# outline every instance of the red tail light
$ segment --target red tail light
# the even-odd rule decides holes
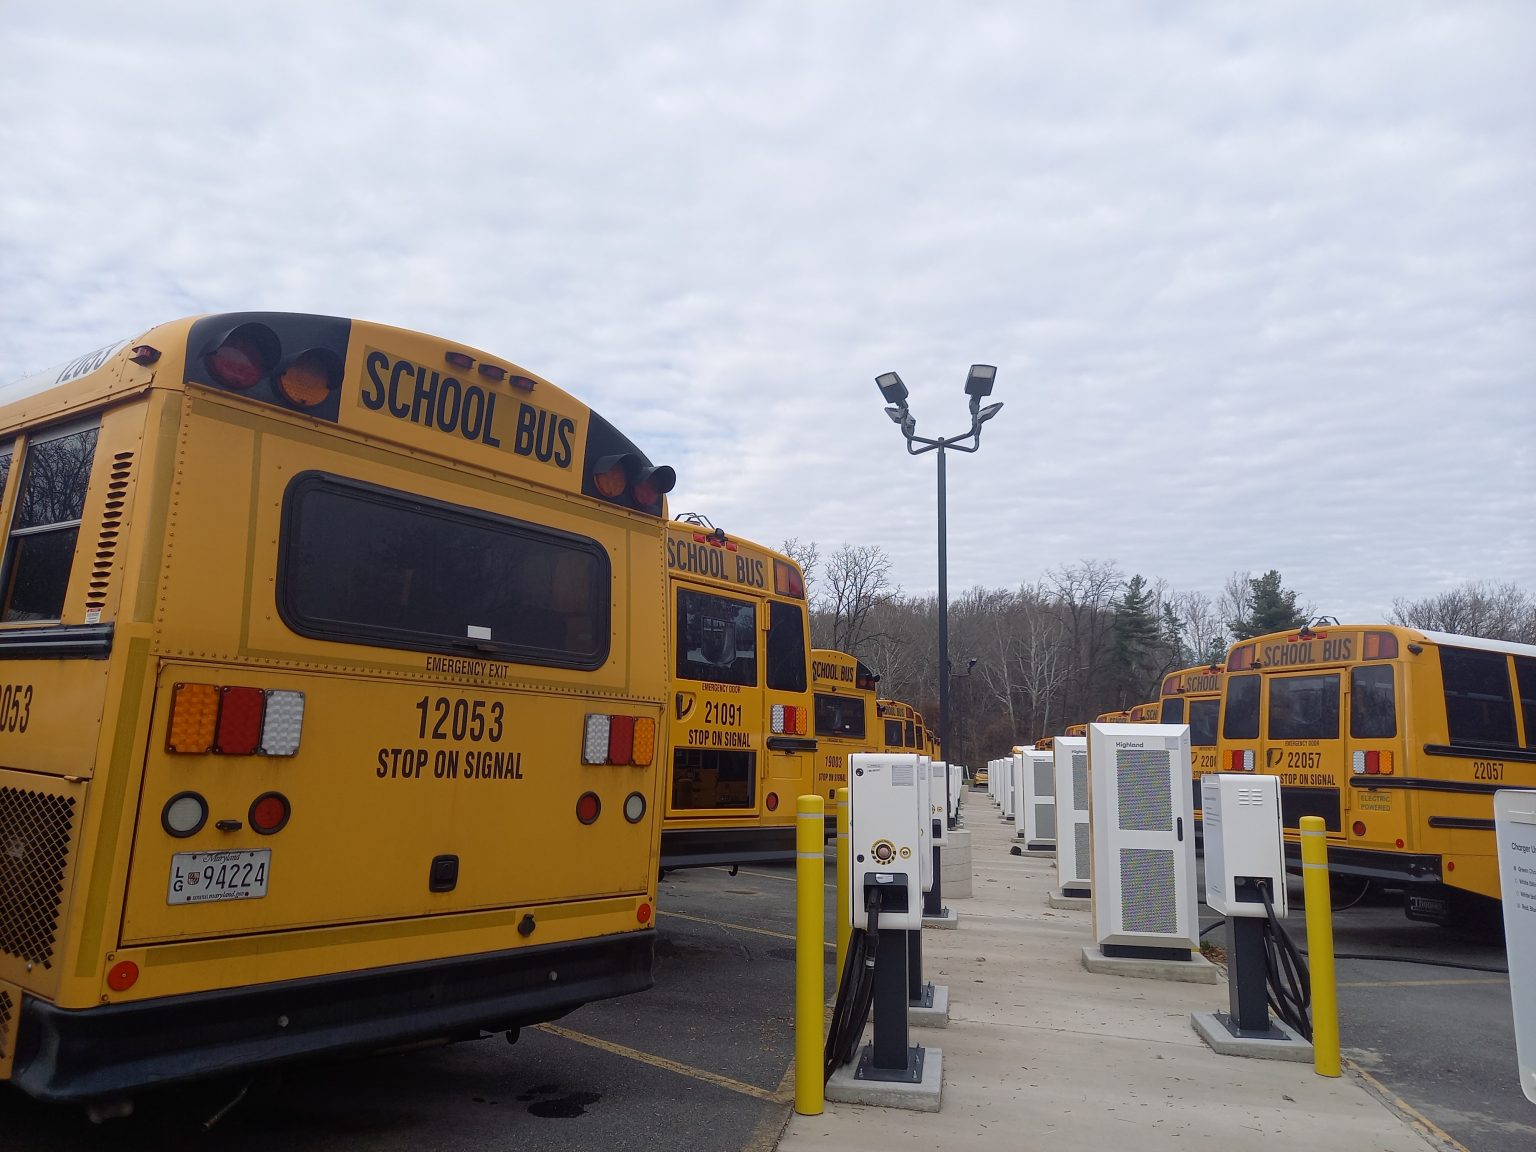
[[[608,756],[611,763],[628,764],[632,758],[634,738],[635,717],[627,715],[615,715],[610,718],[610,728]]]
[[[1398,643],[1396,635],[1390,632],[1370,631],[1363,635],[1363,659],[1371,660],[1380,659],[1395,659],[1398,655]]]
[[[795,566],[782,560],[774,559],[775,592],[779,595],[803,599],[805,595],[803,573]]]
[[[218,384],[231,389],[243,391],[253,386],[272,371],[280,356],[281,346],[277,336],[270,328],[260,324],[248,323],[239,326],[229,332],[205,358],[205,366]]]
[[[257,832],[263,835],[270,835],[282,829],[289,820],[291,813],[290,803],[283,794],[275,792],[267,792],[257,797],[249,809],[248,816],[251,827]]]
[[[599,797],[594,793],[589,791],[582,794],[578,799],[576,807],[576,817],[582,825],[591,825],[598,819],[601,809],[601,803]]]
[[[218,721],[213,751],[223,754],[242,755],[254,754],[260,746],[267,694],[261,689],[248,687],[222,687],[220,691]]]

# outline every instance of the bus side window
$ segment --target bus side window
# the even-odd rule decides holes
[[[4,598],[0,621],[60,620],[99,431],[93,427],[29,442],[22,462],[21,487],[5,556]]]
[[[1441,646],[1440,651],[1448,734],[1451,744],[1511,747],[1515,745],[1514,713],[1506,657],[1500,653]]]
[[[1350,734],[1352,738],[1363,739],[1390,738],[1396,736],[1396,713],[1392,666],[1379,664],[1356,667],[1351,670],[1351,693]]]
[[[1223,740],[1253,740],[1259,737],[1259,711],[1260,679],[1258,674],[1232,675],[1228,677],[1223,715]]]
[[[767,687],[772,690],[802,692],[806,690],[806,663],[807,659],[803,613],[798,605],[771,602],[769,606],[769,631],[767,641]]]
[[[1525,657],[1515,656],[1515,663],[1522,714],[1525,732],[1525,746],[1536,748],[1536,659]]]

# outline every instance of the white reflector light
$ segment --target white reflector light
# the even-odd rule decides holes
[[[610,717],[605,714],[587,714],[585,724],[582,757],[582,763],[588,765],[602,765],[607,763],[610,733]]]
[[[194,793],[187,792],[174,797],[166,806],[162,815],[163,827],[174,836],[182,837],[190,835],[201,829],[207,818],[207,807],[202,797]]]
[[[771,711],[771,731],[777,734],[782,734],[785,730],[784,726],[785,714],[785,706],[781,705],[773,705]]]
[[[623,808],[624,816],[629,823],[638,823],[644,816],[646,809],[646,802],[644,796],[637,792],[627,795]]]
[[[280,756],[296,755],[301,739],[305,697],[303,692],[283,690],[272,690],[267,692],[265,717],[263,725],[260,752],[265,755]]]

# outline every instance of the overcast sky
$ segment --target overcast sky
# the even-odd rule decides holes
[[[1470,579],[1536,582],[1536,3],[1015,4],[815,3],[83,3],[6,0],[0,17],[0,381],[183,315],[242,308],[324,312],[419,328],[511,359],[588,401],[680,477],[671,505],[762,543],[880,544],[909,593],[936,587],[934,457],[908,458],[872,380],[894,369],[908,382],[919,434],[954,435],[969,427],[962,387],[969,363],[996,363],[1002,413],[987,427],[979,454],[949,456],[949,587],[1014,586],[1089,557],[1215,597],[1230,572],[1274,568],[1319,611],[1364,621],[1384,618],[1395,596],[1423,597]]]

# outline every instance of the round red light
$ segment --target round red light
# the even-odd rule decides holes
[[[587,825],[593,824],[600,815],[601,805],[599,797],[594,792],[586,792],[579,796],[576,807],[576,816],[580,823]]]
[[[206,367],[218,383],[231,389],[244,390],[253,386],[272,370],[280,356],[280,345],[276,334],[261,324],[245,324],[229,333],[205,358]]]
[[[252,803],[248,815],[251,827],[260,834],[269,835],[281,830],[289,820],[292,810],[286,797],[276,792],[269,792],[261,795]]]
[[[119,992],[126,991],[136,983],[139,975],[139,969],[136,963],[129,961],[121,961],[111,968],[107,976],[107,984],[111,990]]]
[[[1405,848],[1405,841],[1401,838],[1395,839],[1395,846],[1399,849]]]
[[[1351,827],[1352,834],[1358,837],[1363,837],[1366,833],[1366,826],[1363,821],[1355,821]]]
[[[779,799],[776,793],[770,792],[766,798],[766,807],[769,812],[775,812],[779,805]]]
[[[637,921],[642,924],[646,924],[651,920],[652,914],[652,908],[649,903],[643,902],[637,907]]]
[[[1447,861],[1447,871],[1455,871],[1455,865],[1454,861]]]

